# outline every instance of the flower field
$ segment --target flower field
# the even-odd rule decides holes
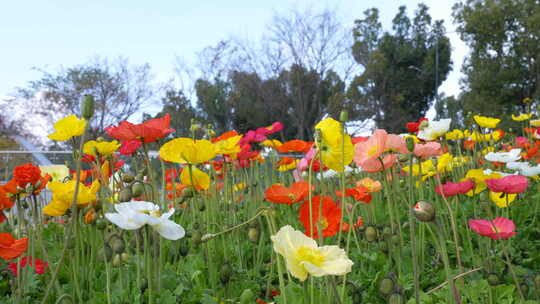
[[[5,184],[0,185],[0,303],[246,303],[315,304],[390,303],[534,303],[540,302],[540,181],[540,123],[531,112],[502,119],[471,114],[466,119],[466,129],[451,129],[451,119],[421,120],[407,123],[408,134],[392,134],[380,128],[368,136],[351,137],[344,126],[348,113],[322,119],[313,128],[313,140],[277,140],[285,122],[279,122],[240,134],[233,130],[221,134],[192,122],[192,137],[176,136],[168,115],[136,124],[127,121],[105,128],[107,138],[89,138],[87,130],[93,115],[93,97],[84,97],[80,117],[72,114],[56,122],[49,139],[72,146],[73,158],[68,164],[40,167],[30,163],[16,167]],[[497,129],[506,119],[521,128]]]

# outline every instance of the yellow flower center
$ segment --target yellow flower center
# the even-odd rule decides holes
[[[367,154],[371,157],[371,156],[376,155],[377,152],[379,147],[377,146],[379,145],[375,145],[373,146],[369,149]]]
[[[160,210],[139,210],[138,212],[140,213],[149,215],[155,217],[160,217],[161,215],[161,214]]]
[[[325,260],[325,256],[316,249],[302,246],[297,251],[297,257],[299,261],[304,262],[308,262],[318,267],[319,267],[323,264]]]
[[[319,227],[323,230],[327,228],[328,226],[328,222],[324,216],[318,223]]]
[[[290,192],[287,196],[292,200],[296,200],[296,198],[295,194],[291,193]]]

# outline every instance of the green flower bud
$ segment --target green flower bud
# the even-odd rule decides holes
[[[249,240],[255,243],[258,241],[259,237],[259,230],[256,228],[249,228],[248,232],[248,236]]]
[[[368,226],[370,227],[366,227],[366,229],[364,233],[367,241],[369,242],[373,242],[377,240],[378,236],[378,232],[376,228],[372,226]]]
[[[122,189],[119,194],[118,198],[120,202],[129,202],[132,198],[133,196],[132,191],[130,187],[125,187],[127,188]]]
[[[125,183],[130,183],[134,181],[135,177],[133,175],[129,174],[124,174],[122,177],[122,181]]]
[[[136,183],[131,186],[132,195],[133,197],[137,197],[141,196],[144,192],[144,185],[141,183]]]
[[[86,94],[88,95],[84,95],[81,107],[81,116],[87,120],[90,120],[92,117],[94,113],[94,102],[95,104],[94,98],[92,95]]]
[[[346,110],[342,110],[340,113],[340,122],[344,123],[347,122],[349,117],[348,116],[348,111]]]
[[[394,293],[389,297],[388,302],[390,304],[401,304],[403,303],[403,299],[402,295],[398,293]]]
[[[390,278],[386,277],[380,280],[379,287],[378,289],[380,294],[384,296],[387,296],[393,293],[394,292],[395,284],[393,280]]]
[[[500,284],[500,280],[498,275],[494,273],[489,273],[487,277],[487,281],[490,286],[496,286]]]

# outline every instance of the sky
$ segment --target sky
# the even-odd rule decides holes
[[[145,0],[95,0],[91,1],[71,0],[0,1],[0,100],[11,96],[17,87],[24,87],[30,81],[39,79],[41,74],[36,68],[52,72],[61,68],[84,63],[97,56],[113,59],[120,56],[127,57],[132,64],[148,63],[151,67],[155,82],[164,82],[174,77],[175,58],[180,58],[188,64],[193,63],[196,53],[208,46],[216,44],[219,40],[234,36],[258,40],[274,15],[295,8],[335,8],[345,24],[352,27],[354,20],[362,17],[364,10],[377,6],[385,30],[391,30],[391,21],[397,12],[400,5],[407,5],[410,17],[419,3],[424,2],[430,9],[429,13],[435,19],[443,19],[453,48],[452,58],[454,63],[454,69],[439,90],[447,95],[459,95],[460,67],[468,48],[457,36],[451,16],[451,8],[456,1],[432,0],[428,1],[366,0],[283,0],[263,1],[231,0],[227,1],[209,0],[204,1],[170,0],[151,1]]]

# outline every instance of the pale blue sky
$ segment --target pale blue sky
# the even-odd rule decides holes
[[[174,75],[174,64],[176,56],[180,56],[189,63],[194,58],[194,54],[204,48],[232,35],[248,38],[258,39],[276,11],[281,12],[296,6],[300,8],[329,6],[336,7],[345,24],[352,26],[354,20],[361,17],[365,9],[378,6],[385,29],[390,29],[390,23],[400,5],[407,5],[411,14],[419,2],[425,2],[430,8],[430,13],[434,19],[444,19],[448,31],[454,30],[450,17],[453,1],[375,0],[305,0],[301,1],[283,0],[263,1],[231,0],[225,1],[143,0],[94,0],[90,1],[72,0],[24,0],[16,1],[0,0],[0,97],[9,96],[17,86],[25,86],[28,81],[37,79],[41,74],[31,69],[35,67],[53,71],[62,66],[67,67],[85,62],[95,55],[112,58],[125,55],[133,64],[149,63],[156,81],[165,81]],[[440,90],[450,95],[458,93],[459,68],[467,49],[459,40],[456,34],[450,34],[454,49],[453,59],[455,64],[454,72]]]

